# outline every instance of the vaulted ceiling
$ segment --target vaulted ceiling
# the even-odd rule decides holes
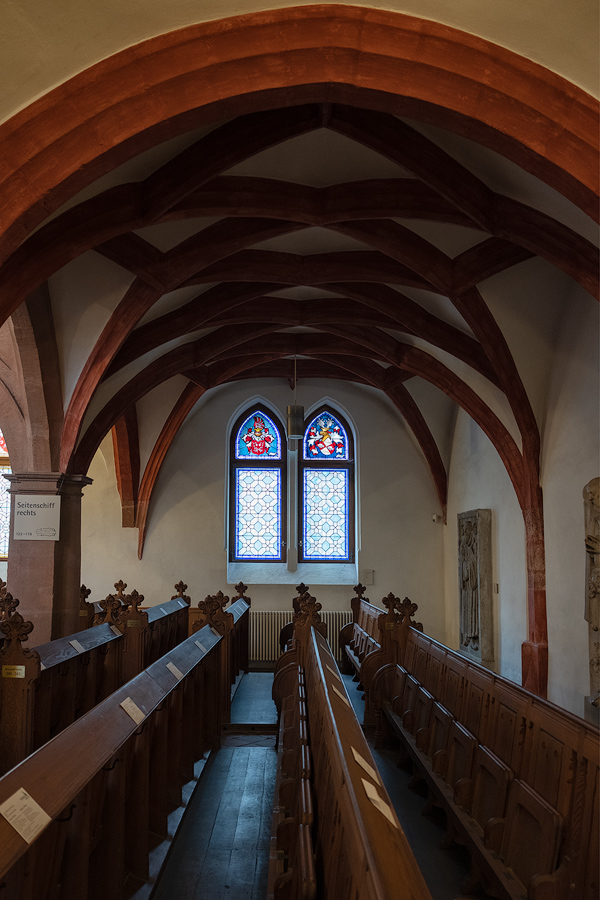
[[[402,51],[415,68],[429,66],[430,87],[414,89],[415,72],[396,75],[405,88],[382,93],[366,61],[350,89],[345,73],[306,86],[310,56],[302,61],[295,89],[258,88],[270,71],[257,55],[256,76],[232,103],[204,104],[201,117],[187,97],[185,122],[169,81],[169,95],[143,87],[156,106],[135,128],[126,121],[135,111],[117,96],[111,107],[105,92],[115,88],[114,71],[99,70],[96,109],[84,98],[95,90],[93,77],[58,94],[56,110],[90,104],[88,138],[99,143],[68,169],[57,155],[55,179],[4,238],[6,260],[0,271],[0,298],[7,313],[46,280],[58,330],[67,318],[74,343],[80,327],[94,338],[80,341],[86,353],[75,365],[63,342],[61,363],[65,413],[61,429],[60,467],[64,472],[85,473],[103,437],[113,429],[121,494],[142,534],[153,485],[176,432],[203,393],[235,380],[267,377],[292,382],[295,364],[298,378],[341,379],[370,386],[387,395],[414,434],[427,461],[444,511],[447,493],[446,454],[413,385],[423,379],[468,412],[494,443],[507,469],[523,510],[530,505],[539,481],[539,425],[501,314],[486,299],[487,288],[505,273],[512,290],[527,291],[534,259],[556,272],[557,290],[567,298],[571,279],[598,297],[598,254],[590,238],[594,191],[584,185],[585,165],[561,168],[562,141],[573,146],[594,118],[573,88],[573,123],[564,104],[570,93],[551,72],[544,83],[539,68],[524,64],[518,103],[528,104],[527,83],[539,84],[539,108],[563,91],[558,115],[568,126],[551,125],[541,147],[542,116],[523,119],[523,147],[517,147],[518,125],[490,112],[507,69],[508,52],[466,38],[449,62],[427,61],[423,50]],[[138,489],[137,403],[176,375],[186,380],[177,400],[169,410]],[[96,287],[108,262],[121,273],[100,315]],[[474,88],[483,57],[499,81]],[[101,108],[113,111],[109,128],[122,132],[105,137],[96,120]],[[16,135],[37,121],[34,114],[17,121]],[[342,25],[355,14],[337,7]],[[457,91],[468,75],[470,94]],[[473,118],[478,102],[487,114]],[[74,143],[76,126],[64,132]]]

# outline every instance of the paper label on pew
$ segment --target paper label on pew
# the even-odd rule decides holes
[[[206,647],[198,640],[196,640],[195,643],[198,648],[204,653],[208,652]]]
[[[46,670],[46,666],[42,663],[40,663],[40,671],[44,671]]]
[[[115,625],[111,625],[110,628],[112,632],[118,636],[119,636],[123,635],[119,628]]]
[[[398,826],[390,807],[379,795],[377,788],[365,779],[361,779],[363,786],[368,797],[373,804],[388,820],[396,829]]]
[[[166,666],[177,679],[180,682],[184,677],[183,673],[180,670],[173,662],[169,662]]]
[[[179,605],[181,608],[185,608],[187,605],[182,599],[178,600]]]
[[[163,607],[161,607],[159,608],[161,612],[165,615],[167,614]]]
[[[331,685],[331,688],[333,691],[346,705],[351,706],[350,702],[345,695],[340,692],[336,687],[335,685]]]
[[[209,626],[212,633],[218,637],[221,637],[221,635],[219,631],[214,627],[212,626],[213,625]]]
[[[27,843],[32,843],[40,832],[52,821],[51,817],[39,806],[24,789],[20,789],[0,806],[0,813]]]
[[[130,697],[128,697],[119,704],[123,709],[133,720],[136,724],[140,724],[145,718],[145,714],[135,703]]]
[[[377,784],[381,786],[381,782],[376,771],[363,757],[353,746],[352,748],[352,752],[355,760],[363,769]]]
[[[333,675],[339,680],[341,680],[340,677],[339,673],[335,671],[332,667],[327,664],[326,663],[326,667],[332,675]]]
[[[81,653],[81,652],[85,652],[85,648],[83,646],[78,640],[74,639],[69,642],[72,647],[78,652]]]
[[[2,665],[2,678],[12,679],[16,679],[25,678],[25,666],[21,665]]]

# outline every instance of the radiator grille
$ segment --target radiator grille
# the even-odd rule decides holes
[[[252,609],[250,615],[250,662],[274,663],[280,654],[279,637],[281,629],[292,620],[293,613],[289,610],[257,610]],[[352,612],[348,610],[340,610],[328,611],[320,610],[321,619],[327,624],[328,632],[328,638],[334,657],[340,662],[339,647],[339,632],[343,626],[352,620]]]

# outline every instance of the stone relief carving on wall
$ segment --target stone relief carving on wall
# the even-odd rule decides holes
[[[585,523],[586,573],[586,587],[585,610],[584,616],[594,631],[598,631],[600,626],[600,477],[591,480],[585,487],[583,491]]]
[[[586,700],[584,706],[584,715],[590,719],[588,703],[597,708],[600,707],[600,643],[597,639],[600,626],[600,477],[595,477],[583,488],[585,536],[585,597],[584,618],[589,624],[589,650],[590,696]],[[596,723],[598,718],[591,718]]]
[[[491,523],[491,509],[478,509],[458,514],[458,560],[460,616],[460,651],[464,654],[488,667],[493,669],[494,657],[492,594]]]

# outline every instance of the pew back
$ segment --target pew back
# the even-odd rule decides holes
[[[220,738],[219,656],[217,647],[223,639],[207,628],[192,636],[44,745],[0,780],[0,806],[10,799],[13,805],[19,803],[23,790],[37,803],[50,822],[28,844],[5,818],[0,816],[0,877],[5,881],[4,896],[9,900],[94,900],[108,896],[117,900],[122,897],[126,873],[147,878],[150,832],[166,837],[167,814],[181,802],[181,785],[193,775],[193,763],[206,749],[218,746]]]
[[[317,836],[316,844],[317,874],[326,884],[326,896],[332,900],[345,900],[349,897],[366,900],[391,900],[400,896],[425,899],[430,895],[378,774],[370,751],[346,692],[327,641],[312,628],[305,659],[306,693],[313,765],[313,780],[317,802]]]
[[[403,659],[395,677],[382,667],[379,692],[373,689],[373,699],[394,726],[393,716],[408,706],[411,692],[405,689],[413,680],[433,695],[428,735],[410,751],[417,764],[429,769],[429,782],[436,789],[436,774],[442,775],[446,784],[453,788],[457,822],[462,821],[460,809],[466,809],[483,834],[486,847],[522,880],[531,897],[560,897],[570,895],[592,900],[598,892],[598,841],[600,754],[600,738],[598,730],[582,719],[469,660],[414,628],[410,628]],[[413,721],[409,718],[394,728],[410,746]],[[547,854],[540,856],[534,846],[536,833],[541,835]],[[506,882],[502,896],[511,897],[518,888]],[[401,683],[403,692],[400,699],[393,693]],[[486,816],[491,808],[496,812],[486,823]],[[499,869],[497,889],[504,876]],[[461,826],[466,833],[472,827],[468,823]],[[538,871],[542,880],[532,877]],[[477,852],[485,853],[482,843]]]

